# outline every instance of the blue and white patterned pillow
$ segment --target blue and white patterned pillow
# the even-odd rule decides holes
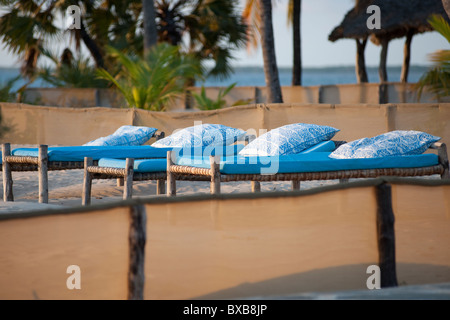
[[[329,140],[340,130],[332,127],[312,124],[297,123],[283,126],[272,130],[260,136],[247,145],[244,149],[239,152],[239,155],[248,156],[277,156],[298,153],[323,141]]]
[[[108,136],[99,138],[84,144],[83,146],[136,146],[141,145],[148,141],[154,134],[157,130],[156,128],[141,126],[137,126],[125,125],[116,130],[114,133]]]
[[[331,158],[340,159],[363,158],[375,158],[391,156],[414,155],[421,154],[427,150],[431,144],[441,139],[442,138],[418,131],[406,131],[398,130],[383,134],[370,138],[362,138],[342,145],[328,156]]]
[[[207,147],[205,146],[223,146],[232,144],[245,135],[245,131],[219,124],[201,124],[185,128],[175,132],[169,136],[159,140],[151,145],[155,147],[165,148],[169,147],[180,148]]]

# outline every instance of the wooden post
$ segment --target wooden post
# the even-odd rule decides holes
[[[48,146],[46,145],[40,145],[39,147],[38,158],[38,164],[39,184],[39,203],[48,203]]]
[[[123,198],[124,200],[133,198],[132,197],[133,184],[134,168],[134,159],[131,158],[127,158],[126,161],[125,170],[124,185],[124,189]]]
[[[363,40],[356,39],[357,48],[356,65],[356,70],[357,82],[360,83],[367,83],[368,81],[368,77],[366,69],[365,56],[365,50],[367,42],[367,38],[361,39]]]
[[[410,65],[411,49],[411,44],[414,33],[413,30],[409,29],[407,33],[405,42],[404,47],[404,56],[402,68],[401,73],[401,77],[400,81],[405,84],[408,80],[409,69]]]
[[[379,84],[378,93],[378,103],[380,104],[384,104],[388,103],[388,85],[385,83],[381,83]]]
[[[167,174],[167,196],[175,196],[176,194],[176,180],[174,175],[170,170],[170,168],[173,164],[172,157],[172,153],[173,152],[169,151],[167,153],[167,170],[166,168]]]
[[[6,161],[6,157],[11,155],[11,148],[9,143],[6,143],[2,145],[2,163],[3,185],[3,201],[5,202],[10,201],[14,201],[13,190],[13,181],[12,176],[11,165]]]
[[[252,192],[260,192],[261,190],[261,185],[259,181],[251,181]]]
[[[88,167],[93,165],[93,159],[89,157],[85,157],[84,160],[84,178],[83,183],[82,200],[82,204],[83,206],[92,204],[91,203],[91,199],[92,181],[92,177],[91,173],[88,172]]]
[[[301,182],[298,180],[292,180],[292,190],[300,190],[300,186]]]
[[[441,175],[441,179],[450,179],[449,166],[449,162],[446,144],[444,143],[440,143],[440,147],[438,149],[438,156],[440,164],[442,164],[444,167],[444,171]]]
[[[397,286],[396,265],[395,249],[394,214],[392,208],[392,201],[391,186],[385,183],[384,183],[376,187],[377,214],[376,218],[377,222],[377,234],[379,258],[379,264],[381,275],[381,288]]]
[[[388,47],[389,41],[386,37],[381,40],[381,47],[382,45],[380,57],[379,72],[380,83],[386,82],[388,81],[387,70],[387,61]]]
[[[130,208],[130,221],[131,219],[129,234],[129,260],[128,283],[128,300],[144,300],[144,295],[145,273],[144,274],[145,258],[146,232],[147,217],[146,216],[145,205],[137,205]]]
[[[122,178],[117,178],[117,187],[125,186],[124,185],[124,179]]]
[[[166,193],[165,188],[165,180],[161,179],[158,179],[157,182],[156,194],[158,195],[162,195]]]
[[[212,172],[211,179],[211,194],[220,194],[220,157],[218,156],[210,156],[210,163]]]
[[[155,135],[156,141],[163,139],[165,136],[165,132],[163,131],[159,132],[156,132]]]

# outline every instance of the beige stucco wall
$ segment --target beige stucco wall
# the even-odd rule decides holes
[[[170,135],[174,130],[194,125],[196,122],[211,123],[218,123],[246,130],[253,134],[259,135],[264,130],[269,130],[286,124],[302,122],[333,126],[341,130],[334,138],[349,141],[364,137],[369,137],[393,130],[418,130],[427,132],[441,137],[444,142],[450,143],[450,103],[406,104],[255,104],[209,111],[163,112],[151,112],[143,110],[95,107],[97,108],[61,108],[9,103],[0,103],[3,122],[9,129],[0,140],[7,143],[19,144],[80,145],[97,138],[111,134],[122,125],[130,125],[154,127]]]
[[[232,299],[249,297],[297,294],[307,292],[328,292],[359,289],[367,290],[368,266],[378,264],[378,255],[375,186],[356,186],[307,194],[285,193],[276,197],[272,195],[257,197],[250,195],[220,199],[140,199],[146,210],[145,280],[144,299]],[[18,213],[15,218],[0,219],[0,298],[4,300],[13,299],[126,299],[129,261],[129,245],[130,209],[122,203],[87,208],[74,207],[61,212],[56,209],[43,215],[35,213]],[[395,247],[397,279],[399,286],[421,284],[450,282],[450,185],[408,185],[406,179],[392,186],[392,200],[395,219]],[[69,265],[79,265],[81,273],[81,290],[69,290],[65,284],[70,275],[66,270]]]

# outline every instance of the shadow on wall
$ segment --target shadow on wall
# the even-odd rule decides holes
[[[237,286],[223,290],[192,298],[204,300],[213,299],[225,299],[256,298],[266,296],[282,296],[309,293],[313,293],[326,292],[331,293],[340,291],[355,290],[368,290],[366,284],[367,280],[371,274],[366,274],[367,268],[370,264],[355,264],[321,269],[279,277],[253,283],[243,283]],[[397,263],[397,273],[399,286],[450,282],[450,267],[429,264]]]

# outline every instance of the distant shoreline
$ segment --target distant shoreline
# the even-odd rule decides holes
[[[352,65],[344,65],[342,66],[317,66],[303,67],[303,70],[313,70],[315,71],[324,69],[333,70],[333,69],[338,70],[354,70],[356,66]],[[240,66],[233,66],[232,69],[249,70],[263,70],[263,66],[244,66],[238,65]],[[432,66],[428,65],[410,65],[410,69],[428,69]],[[18,67],[0,66],[0,70],[6,70],[11,71],[21,69]],[[387,66],[387,68],[392,70],[395,69],[400,69],[403,67],[400,65],[396,66]],[[378,70],[378,66],[367,66],[366,68],[369,70]],[[278,67],[279,70],[291,70],[293,67]]]

